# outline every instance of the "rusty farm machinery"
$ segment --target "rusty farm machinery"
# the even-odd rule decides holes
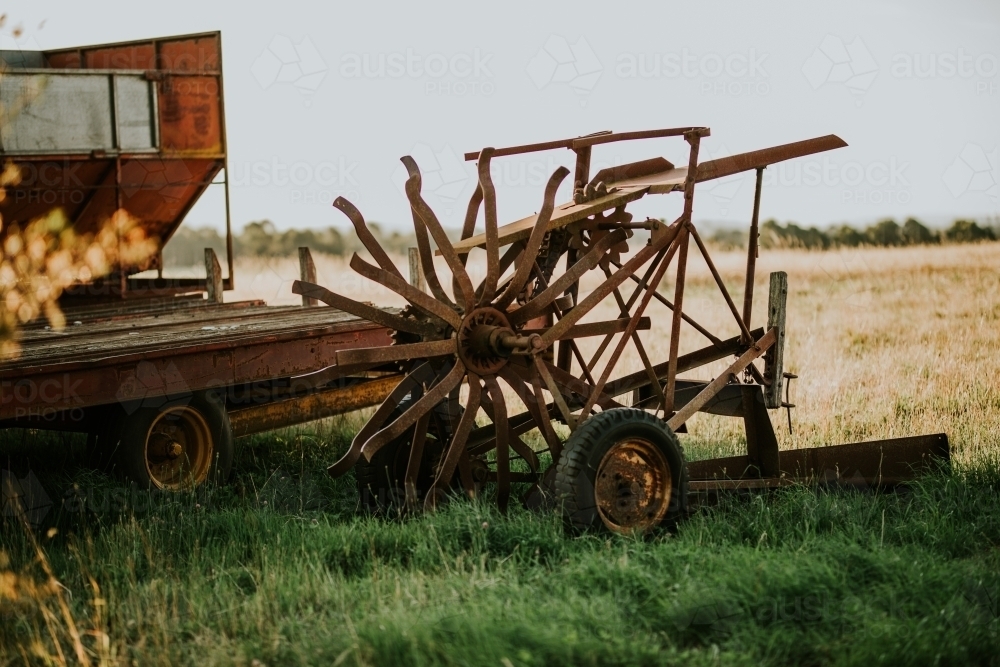
[[[341,198],[333,204],[349,218],[374,263],[354,255],[350,263],[355,272],[401,295],[408,305],[400,310],[376,308],[307,282],[296,282],[293,291],[392,330],[392,345],[338,351],[339,373],[391,370],[402,377],[356,436],[348,452],[328,470],[336,477],[354,468],[365,505],[409,510],[433,506],[453,491],[473,496],[491,482],[500,508],[508,507],[514,483],[528,489],[520,498],[529,506],[559,503],[572,526],[635,533],[675,523],[687,513],[688,496],[728,489],[765,489],[807,479],[888,486],[906,481],[933,459],[948,459],[948,442],[943,434],[780,452],[768,411],[792,406],[782,396],[785,333],[786,273],[771,273],[767,326],[755,328],[751,322],[762,176],[767,165],[847,145],[832,135],[709,161],[699,161],[699,143],[711,133],[705,126],[623,133],[604,132],[572,139],[469,153],[465,159],[477,161],[478,185],[468,204],[460,241],[452,242],[421,193],[421,172],[412,157],[401,158],[408,173],[405,190],[410,204],[426,291],[406,281],[351,203]],[[742,305],[733,299],[691,217],[697,183],[748,171],[757,173]],[[567,148],[575,153],[572,201],[556,206],[555,195],[570,171],[562,166],[549,177],[538,213],[501,227],[490,163],[505,156]],[[742,418],[746,432],[745,455],[687,463],[677,436],[697,411]],[[684,309],[688,254],[700,252],[734,321],[731,335],[712,333]],[[661,156],[589,173],[593,148],[612,142],[670,137],[686,141],[687,163],[677,166]],[[683,197],[683,212],[671,223],[635,220],[626,207],[646,195],[676,193]],[[650,329],[653,307],[670,321],[667,359],[652,359],[639,333]],[[678,376],[727,358],[732,362],[712,380],[695,381]],[[476,285],[466,263],[473,248],[485,249],[485,277]],[[704,346],[680,355],[680,336],[687,327],[706,340]],[[626,354],[641,361],[640,371],[620,372]],[[451,276],[437,274],[435,252],[443,258]],[[646,235],[646,244],[630,252],[629,238]],[[540,446],[530,447],[524,435],[537,429]],[[599,281],[586,291],[580,281],[589,274]],[[672,294],[659,290],[671,270]],[[595,319],[610,308],[617,316]],[[486,232],[475,233],[481,215]]]

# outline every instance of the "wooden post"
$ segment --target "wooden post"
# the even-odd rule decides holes
[[[299,247],[298,251],[300,270],[300,281],[315,284],[317,279],[316,270],[314,262],[309,247]],[[315,299],[302,295],[302,305],[305,307],[317,306],[319,302]]]
[[[787,272],[772,272],[770,276],[770,286],[767,328],[777,328],[777,338],[774,345],[768,350],[765,356],[764,378],[769,384],[765,388],[764,398],[766,407],[770,409],[781,407],[781,395],[783,380],[783,354],[785,343],[785,332],[786,306],[788,287]]]
[[[211,303],[219,304],[223,303],[223,285],[221,267],[213,248],[205,248],[204,254],[205,256],[207,300]]]
[[[421,268],[420,261],[419,250],[413,246],[408,249],[409,279],[410,284],[423,292],[427,292],[426,285],[423,272]]]

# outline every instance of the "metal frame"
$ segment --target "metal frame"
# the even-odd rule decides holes
[[[350,264],[357,273],[396,292],[410,304],[400,315],[390,315],[305,281],[295,282],[292,291],[396,330],[394,346],[338,351],[339,366],[394,368],[405,375],[354,440],[348,453],[329,470],[341,476],[363,457],[370,461],[380,449],[405,437],[413,437],[405,481],[407,505],[419,504],[414,488],[428,416],[441,401],[457,401],[461,386],[469,389],[463,413],[454,428],[425,498],[430,505],[455,482],[473,496],[477,489],[467,472],[476,460],[489,467],[488,479],[496,480],[500,507],[507,506],[513,481],[525,479],[509,469],[512,457],[526,461],[537,490],[551,478],[519,436],[537,427],[555,463],[564,445],[551,425],[557,420],[575,432],[594,410],[622,407],[616,398],[631,391],[640,407],[662,415],[672,431],[683,431],[694,412],[703,411],[743,418],[749,447],[741,475],[776,480],[783,472],[775,435],[765,407],[765,391],[781,381],[780,353],[773,352],[783,340],[783,324],[750,331],[762,176],[766,164],[846,145],[834,135],[706,162],[699,162],[700,142],[711,133],[705,126],[622,133],[603,132],[578,138],[467,153],[467,160],[478,160],[479,184],[470,201],[460,241],[452,243],[421,194],[421,173],[411,157],[401,158],[409,174],[405,189],[413,215],[421,269],[430,294],[406,282],[369,230],[361,213],[342,197],[333,204],[349,218],[376,265],[354,255]],[[757,174],[742,310],[737,308],[692,220],[696,183],[749,169]],[[556,208],[554,195],[570,170],[560,167],[549,179],[538,214],[501,227],[497,225],[495,189],[489,172],[492,158],[560,148],[575,151],[573,201]],[[692,241],[708,266],[722,298],[733,317],[736,335],[730,339],[711,333],[684,312],[685,276]],[[622,166],[589,177],[592,147],[614,141],[682,137],[688,144],[687,166],[678,168],[662,157]],[[650,321],[645,313],[654,299],[671,312],[669,358],[654,366],[636,332]],[[654,220],[634,224],[625,206],[644,195],[683,192],[683,213],[669,226]],[[736,357],[725,371],[709,382],[680,381],[677,375],[731,355]],[[484,247],[487,260],[485,280],[476,288],[464,267],[469,251]],[[684,322],[710,340],[711,346],[682,356],[678,351]],[[599,304],[610,297],[619,305],[619,317],[605,322],[580,322]],[[627,249],[626,240],[638,229],[650,231],[649,242],[623,262],[617,256]],[[642,361],[643,371],[614,377],[621,358],[629,347]],[[528,411],[510,416],[499,380],[522,399]],[[581,299],[579,281],[588,271],[604,271],[604,281]],[[601,336],[597,354],[585,361],[575,340],[584,336]],[[673,302],[656,291],[676,259]],[[434,265],[431,238],[451,270],[450,282],[438,276]],[[481,407],[493,423],[479,427],[475,420]],[[486,232],[473,235],[482,208]],[[407,394],[412,401],[399,415],[393,412]],[[762,371],[753,362],[770,354]],[[629,279],[635,284],[630,294],[621,289]],[[925,451],[906,452],[920,462]],[[556,271],[565,256],[565,270]],[[451,295],[442,285],[452,283]]]

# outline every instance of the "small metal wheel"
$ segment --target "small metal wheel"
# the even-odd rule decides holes
[[[576,529],[602,528],[620,534],[645,534],[659,526],[673,527],[687,512],[687,473],[682,451],[676,437],[663,421],[644,411],[632,408],[620,408],[599,413],[590,418],[571,435],[559,461],[556,476],[556,493],[568,522]]]
[[[211,392],[199,392],[190,396],[172,400],[159,407],[142,407],[124,416],[119,424],[119,432],[114,444],[114,462],[117,471],[141,487],[173,491],[196,487],[208,481],[223,482],[228,478],[233,456],[233,439],[228,417],[221,398]]]

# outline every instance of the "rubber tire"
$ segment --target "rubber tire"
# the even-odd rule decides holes
[[[211,465],[203,484],[223,485],[229,480],[234,456],[234,441],[228,415],[222,398],[215,391],[200,391],[186,396],[171,398],[159,407],[140,407],[130,414],[123,414],[113,426],[112,447],[112,471],[144,489],[159,488],[149,475],[145,460],[145,442],[150,426],[161,413],[172,407],[185,405],[198,411],[205,420],[211,433],[213,448]]]
[[[611,532],[603,522],[597,509],[594,493],[597,469],[604,456],[615,443],[628,436],[642,437],[657,446],[664,455],[672,471],[672,494],[667,512],[659,526],[671,530],[688,515],[688,475],[682,448],[676,436],[664,421],[645,411],[635,408],[615,408],[595,414],[574,431],[566,443],[557,465],[555,484],[557,502],[561,503],[566,523],[577,531],[596,530],[604,532]]]
[[[415,427],[411,427],[400,436],[385,445],[368,461],[362,456],[354,467],[356,483],[361,507],[364,511],[377,514],[402,505],[404,501],[403,480],[405,473],[405,463],[401,465],[402,470],[395,469],[396,460],[401,448],[405,448],[408,457]],[[448,431],[448,424],[456,425],[464,410],[456,400],[446,399],[433,408],[436,419],[430,420],[429,431],[441,443],[441,434],[434,433],[438,424],[443,424]],[[435,473],[427,457],[427,446],[432,443],[429,439],[425,444],[425,453],[417,479],[417,490],[422,496],[433,482]],[[394,419],[404,412],[414,400],[407,396],[387,421]]]

